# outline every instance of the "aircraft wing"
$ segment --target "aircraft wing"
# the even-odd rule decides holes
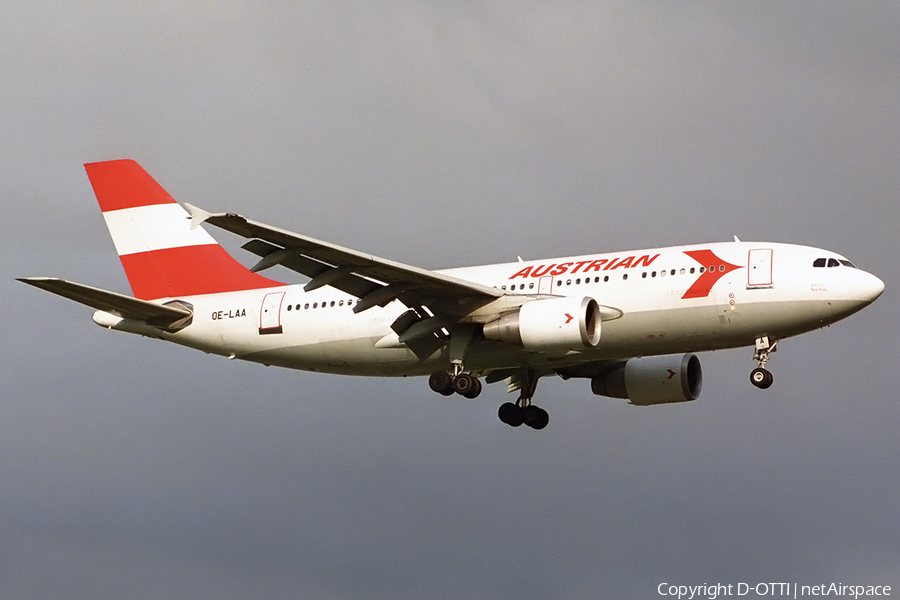
[[[103,311],[128,319],[135,319],[166,327],[191,317],[192,313],[188,308],[176,304],[161,305],[105,290],[57,278],[43,277],[17,278],[22,282]]]
[[[253,221],[233,213],[213,214],[188,204],[184,204],[191,214],[192,228],[205,222],[252,240],[242,247],[262,258],[251,270],[258,271],[278,264],[311,278],[304,289],[308,291],[327,285],[339,289],[360,299],[354,307],[354,312],[360,312],[377,305],[384,306],[396,298],[411,308],[426,306],[431,310],[450,316],[462,315],[503,295],[501,290],[371,255]]]

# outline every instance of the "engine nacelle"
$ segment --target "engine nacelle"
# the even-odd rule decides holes
[[[594,347],[599,343],[601,330],[601,316],[598,304],[594,299],[587,297],[563,297],[528,301],[516,310],[502,314],[500,318],[484,325],[484,337],[489,340],[524,346],[528,351],[576,350]]]
[[[699,359],[693,354],[633,358],[617,364],[604,374],[591,380],[591,391],[597,395],[628,399],[632,404],[643,406],[691,401],[698,398],[702,385],[702,371]]]

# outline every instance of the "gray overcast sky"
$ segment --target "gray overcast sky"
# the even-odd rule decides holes
[[[156,2],[3,3],[0,7],[0,131],[2,202],[0,270],[0,595],[5,599],[55,598],[512,599],[652,598],[659,583],[790,581],[900,585],[900,383],[897,236],[900,223],[900,10],[896,3],[568,3]],[[733,236],[829,247],[883,278],[888,290],[872,307],[830,328],[784,342],[770,364],[777,381],[767,393],[750,386],[751,349],[704,354],[705,390],[695,403],[643,409],[592,396],[585,381],[542,380],[537,396],[552,416],[546,431],[512,430],[495,418],[505,391],[491,385],[476,402],[437,398],[422,380],[357,379],[266,369],[97,328],[87,309],[14,282],[15,275],[55,275],[122,292],[129,290],[81,163],[123,157],[136,158],[177,200],[223,210],[428,268],[729,239]],[[242,261],[238,240],[213,232]]]

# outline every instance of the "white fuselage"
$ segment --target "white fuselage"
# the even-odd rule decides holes
[[[728,242],[451,269],[439,272],[506,291],[510,295],[591,297],[600,304],[604,313],[600,343],[594,348],[537,354],[511,344],[478,340],[465,357],[467,370],[480,371],[526,365],[553,368],[599,360],[710,350],[751,345],[762,335],[780,339],[826,326],[863,308],[879,295],[884,285],[875,277],[850,265],[843,257],[827,250],[777,243]],[[354,314],[355,298],[328,286],[307,292],[299,285],[176,298],[194,306],[192,324],[175,333],[160,332],[158,337],[220,355],[290,368],[345,374],[393,376],[428,374],[448,362],[446,348],[422,360],[400,342],[389,326],[407,309],[398,301]],[[94,318],[103,325],[126,330],[127,325]],[[826,259],[826,267],[813,267],[815,259]]]

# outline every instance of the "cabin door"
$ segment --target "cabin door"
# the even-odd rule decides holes
[[[747,285],[748,289],[755,288],[768,288],[773,287],[772,271],[773,263],[773,249],[754,249],[749,251],[748,260],[748,278]]]

